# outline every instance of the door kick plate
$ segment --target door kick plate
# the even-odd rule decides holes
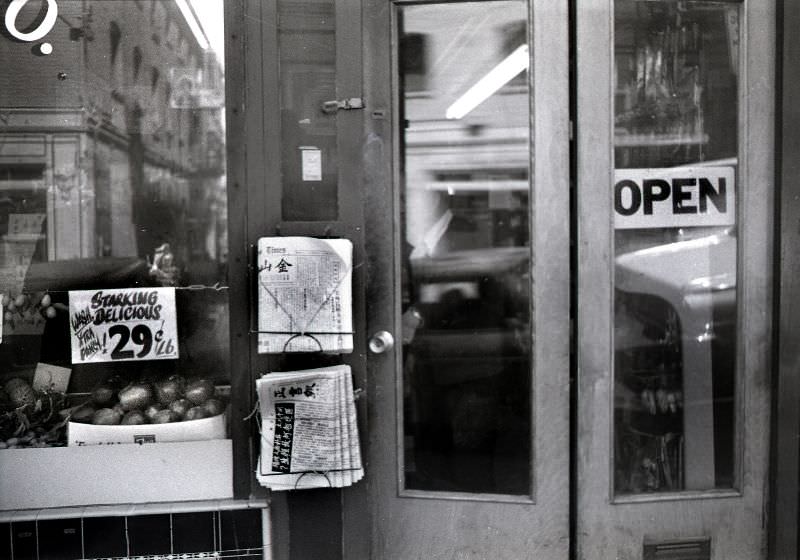
[[[644,549],[643,560],[711,560],[710,547],[710,537],[677,539],[661,541],[654,541],[646,540],[644,544]]]

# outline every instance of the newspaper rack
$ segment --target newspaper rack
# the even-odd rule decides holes
[[[326,352],[321,342],[315,335],[347,335],[352,336],[356,333],[352,331],[348,332],[341,331],[331,332],[333,331],[323,332],[303,332],[281,331],[268,331],[256,330],[250,333],[255,334],[290,335],[283,347],[283,353],[289,352],[288,348],[292,340],[303,337],[307,337],[314,341],[318,348],[319,349],[312,352],[321,353]]]

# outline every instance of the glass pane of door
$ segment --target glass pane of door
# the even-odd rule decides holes
[[[512,1],[411,5],[399,7],[401,95],[401,199],[404,461],[405,489],[414,490],[526,495],[531,491],[531,298],[529,212],[529,125],[527,3]]]
[[[615,365],[614,472],[615,491],[620,494],[732,488],[734,484],[734,401],[737,318],[737,259],[738,127],[739,5],[728,3],[700,2],[645,2],[618,0],[615,4],[615,188]]]

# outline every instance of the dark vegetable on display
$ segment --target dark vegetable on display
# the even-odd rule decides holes
[[[118,396],[119,401],[123,409],[127,411],[135,409],[142,409],[146,407],[152,402],[153,396],[153,392],[150,385],[145,383],[132,383],[119,391]]]
[[[97,409],[91,404],[82,404],[72,410],[69,416],[70,421],[77,422],[88,423],[92,422],[93,416]]]
[[[169,409],[175,413],[179,418],[183,418],[188,410],[193,406],[189,400],[185,399],[179,399],[169,404]]]
[[[123,425],[137,425],[144,424],[148,422],[148,420],[144,413],[138,410],[133,410],[126,413],[123,417],[120,423]]]
[[[185,380],[179,376],[172,376],[166,380],[155,383],[156,398],[160,404],[167,405],[182,397],[185,386]]]
[[[62,393],[48,390],[36,391],[24,378],[14,377],[2,382],[4,398],[0,400],[0,449],[30,447],[43,447],[61,445],[65,444],[65,433],[68,414],[61,413],[67,405],[66,396]]]
[[[224,404],[218,399],[214,398],[210,398],[202,405],[205,409],[209,416],[215,416],[221,414],[224,410]]]
[[[187,411],[184,416],[184,420],[193,420],[205,418],[210,416],[207,410],[202,406],[194,406]]]
[[[95,404],[103,406],[111,404],[115,399],[115,390],[110,384],[104,383],[94,388],[91,392],[91,399]]]
[[[188,382],[185,392],[185,397],[193,403],[198,405],[203,403],[213,396],[215,391],[213,383],[207,379],[199,378]]]
[[[163,405],[157,404],[152,404],[147,407],[144,410],[145,417],[152,422],[153,419],[158,412],[164,409]]]
[[[35,392],[28,382],[20,378],[12,378],[5,383],[4,390],[13,404],[18,407],[34,404],[36,399]]]
[[[178,416],[172,410],[164,409],[159,411],[154,415],[152,419],[152,423],[156,424],[167,423],[175,422],[179,420]]]
[[[93,416],[92,423],[96,425],[115,425],[120,424],[123,415],[118,411],[112,408],[101,408],[96,411]]]

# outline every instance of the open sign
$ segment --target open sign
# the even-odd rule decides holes
[[[614,199],[615,228],[620,229],[687,227],[730,225],[735,223],[735,171],[733,167],[696,167],[649,169],[619,169],[615,170]]]

